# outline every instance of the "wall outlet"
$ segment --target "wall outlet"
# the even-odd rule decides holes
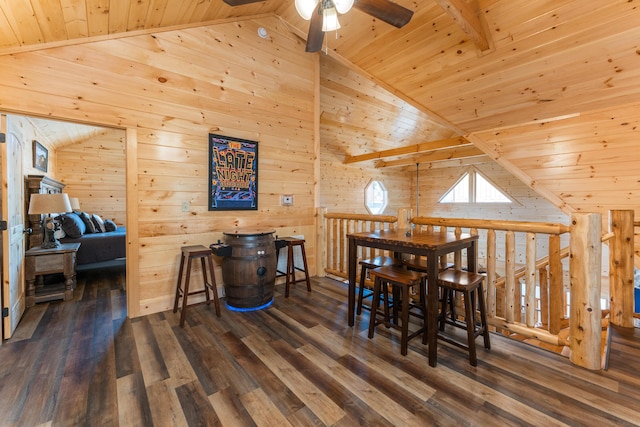
[[[190,210],[190,202],[186,201],[184,202],[182,202],[182,212],[189,212]]]
[[[282,205],[286,206],[290,206],[293,205],[294,201],[293,200],[293,195],[283,195],[282,198]]]

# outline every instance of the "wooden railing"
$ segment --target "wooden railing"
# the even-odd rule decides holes
[[[561,224],[505,221],[433,218],[418,217],[412,219],[412,223],[427,229],[437,227],[441,230],[458,234],[464,231],[473,235],[482,233],[486,248],[479,248],[479,252],[485,254],[485,258],[477,261],[487,275],[486,286],[487,313],[489,323],[502,332],[515,333],[524,338],[532,338],[555,345],[568,345],[569,341],[559,335],[562,328],[568,327],[565,290],[569,288],[564,279],[562,259],[568,256],[568,249],[561,250],[561,236],[570,231],[569,227]],[[548,254],[538,258],[538,241],[545,238]],[[460,267],[462,254],[451,254],[449,262],[453,261],[455,269]],[[497,242],[498,233],[504,236],[504,247],[499,248]],[[499,259],[503,264],[503,268],[498,267]],[[520,264],[515,261],[519,258],[524,261]],[[518,254],[518,247],[523,252]],[[497,255],[502,250],[502,256]]]
[[[633,323],[633,211],[610,211],[610,232],[603,234],[600,214],[573,214],[570,226],[560,224],[510,221],[411,217],[409,209],[400,209],[397,216],[387,216],[327,213],[325,209],[320,209],[318,244],[322,261],[320,272],[344,279],[348,277],[348,244],[347,233],[378,229],[408,228],[414,226],[439,229],[456,233],[466,232],[481,235],[478,262],[487,276],[486,292],[489,321],[496,329],[556,345],[569,345],[572,362],[589,369],[600,369],[602,365],[602,313],[600,305],[601,287],[602,241],[610,246],[610,323],[627,327]],[[455,253],[441,263],[453,262],[455,268],[462,267],[464,254]],[[363,253],[360,247],[358,259],[383,254],[368,249]],[[561,248],[561,239],[569,239],[569,247]],[[538,251],[540,245],[546,253]]]
[[[347,234],[356,232],[371,231],[378,229],[394,229],[397,225],[397,216],[392,216],[327,213],[324,216],[324,222],[323,226],[326,236],[327,249],[326,264],[324,268],[326,274],[346,279],[348,276],[348,266],[347,261],[348,253]],[[372,258],[376,256],[383,255],[385,251],[371,248],[366,248],[366,254],[363,253],[363,248],[359,248],[358,259]]]

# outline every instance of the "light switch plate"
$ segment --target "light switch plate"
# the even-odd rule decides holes
[[[184,202],[182,202],[182,212],[189,212],[190,208],[190,203],[186,201]]]
[[[283,195],[282,198],[282,205],[286,206],[290,206],[293,205],[293,195]]]

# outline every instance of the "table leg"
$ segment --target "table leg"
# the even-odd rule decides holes
[[[438,257],[434,254],[429,254],[427,257],[427,284],[428,288],[427,293],[427,326],[428,348],[428,362],[430,366],[435,367],[437,363],[437,340],[438,324],[437,326],[438,310]]]
[[[355,322],[355,296],[356,280],[357,246],[354,239],[349,238],[348,249],[348,320],[348,326],[354,326]]]
[[[477,244],[475,240],[467,250],[467,268],[469,272],[477,272],[477,252],[476,250]]]
[[[31,307],[35,305],[35,279],[27,279],[26,282],[27,286],[26,287],[26,307]]]
[[[65,279],[65,288],[63,300],[66,301],[73,299],[73,294],[75,286],[75,274],[66,274],[64,275]]]

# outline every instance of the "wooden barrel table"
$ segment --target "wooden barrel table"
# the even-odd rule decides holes
[[[275,241],[273,235],[276,230],[257,230],[236,230],[228,232],[224,232],[225,244],[231,248],[231,255],[223,258],[222,270],[227,307],[241,309],[259,309],[270,305],[273,301],[277,263]]]

